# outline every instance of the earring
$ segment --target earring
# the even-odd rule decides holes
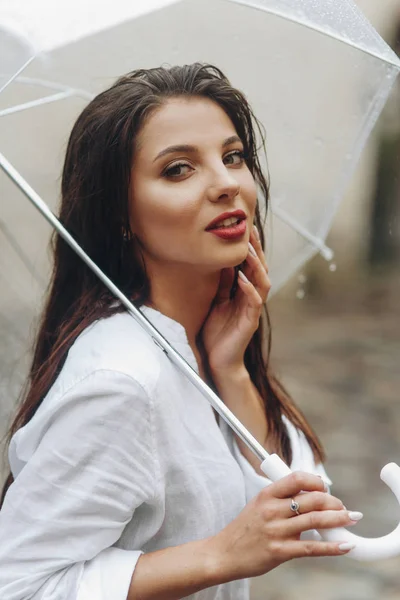
[[[122,237],[124,242],[128,242],[131,241],[132,237],[131,231],[129,229],[129,231],[124,228],[122,228]]]

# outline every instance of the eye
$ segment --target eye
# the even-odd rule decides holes
[[[244,152],[242,151],[237,150],[230,153],[225,156],[224,158],[225,162],[228,158],[228,163],[226,164],[235,165],[241,165],[244,161]]]
[[[176,163],[171,166],[168,168],[163,172],[163,176],[168,178],[178,178],[188,173],[182,172],[182,169],[186,168],[191,169],[190,165],[186,163],[180,162],[181,163]]]

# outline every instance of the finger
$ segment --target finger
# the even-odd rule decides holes
[[[248,244],[249,246],[249,252],[253,255],[259,260],[261,267],[264,272],[268,274],[268,266],[267,266],[265,257],[260,242],[256,242],[253,237],[251,237]]]
[[[311,557],[334,556],[339,556],[347,554],[352,549],[356,546],[344,542],[306,541],[285,541],[287,542],[282,542],[278,552],[283,561],[289,560],[295,558]],[[342,543],[345,547],[343,550],[340,547]]]
[[[315,511],[287,520],[287,525],[285,528],[289,536],[298,535],[305,531],[312,529],[320,530],[341,527],[347,527],[355,525],[360,519],[355,520],[351,519],[349,511],[345,510],[328,510],[324,511]],[[362,513],[355,513],[360,515]]]
[[[234,279],[234,267],[231,268],[225,268],[221,270],[219,285],[214,301],[215,304],[219,304],[225,301],[230,301],[230,293]]]
[[[261,243],[259,234],[257,229],[255,225],[254,224],[250,234],[250,241],[255,249],[256,253],[262,264],[267,273],[268,273],[268,267],[263,249]]]
[[[298,505],[298,513],[303,514],[314,511],[331,510],[344,510],[344,506],[341,500],[324,492],[309,492],[311,493],[306,493],[295,496],[293,499]],[[292,499],[285,499],[281,500],[282,514],[283,516],[290,517],[296,516],[296,512],[291,509],[290,506],[292,502]]]
[[[326,487],[324,481],[318,476],[308,473],[300,471],[296,471],[275,482],[265,489],[276,498],[292,498],[302,491],[309,492],[317,491],[322,492],[326,492]]]
[[[246,258],[246,262],[243,270],[248,279],[252,282],[264,302],[266,301],[271,285],[267,272],[261,262],[252,245],[249,244],[249,252]]]
[[[252,284],[243,272],[244,271],[239,270],[238,275],[238,284],[240,288],[243,292],[246,299],[247,307],[252,313],[254,310],[254,315],[258,321],[260,314],[260,310],[262,306],[263,302],[261,297],[254,285]]]

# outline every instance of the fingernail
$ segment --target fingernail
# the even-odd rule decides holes
[[[358,521],[362,519],[363,517],[363,513],[359,512],[354,512],[350,511],[348,512],[349,518],[353,521]]]
[[[324,487],[324,492],[327,493],[329,492],[329,487],[327,483],[323,479],[321,475],[318,475],[319,478],[323,481]]]
[[[255,236],[258,242],[259,240],[260,242],[260,238],[258,230],[256,226],[254,224],[253,226],[253,231]]]
[[[341,551],[346,551],[354,549],[356,547],[355,544],[347,542],[345,543],[343,543],[338,546]]]
[[[249,281],[247,277],[245,275],[241,270],[238,271],[238,275],[245,283],[249,283]]]
[[[250,253],[255,257],[257,257],[257,254],[254,248],[250,242],[248,244]]]

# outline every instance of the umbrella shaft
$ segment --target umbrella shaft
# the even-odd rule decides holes
[[[222,401],[187,362],[169,343],[145,316],[129,300],[121,291],[92,260],[58,220],[45,203],[14,167],[10,164],[0,152],[0,166],[7,175],[19,188],[50,224],[106,286],[121,302],[136,321],[149,333],[153,340],[163,351],[177,367],[194,385],[210,403],[219,414],[257,457],[261,462],[270,456],[265,449],[243,425]]]

